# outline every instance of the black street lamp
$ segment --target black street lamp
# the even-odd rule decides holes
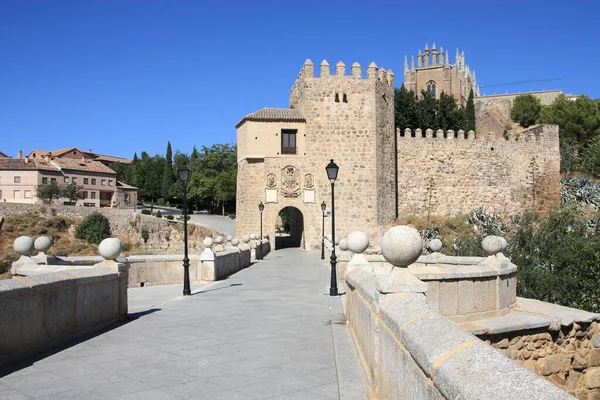
[[[321,205],[322,215],[322,241],[321,258],[322,260],[325,259],[324,250],[324,234],[325,216],[326,204],[324,200]]]
[[[336,269],[337,259],[335,253],[335,226],[334,185],[338,175],[339,168],[334,162],[332,158],[329,163],[326,167],[326,170],[328,178],[331,184],[331,197],[332,195],[331,204],[332,228],[332,242],[331,265],[331,275],[330,292],[330,296],[338,296]]]
[[[184,273],[184,281],[183,296],[191,295],[189,272],[188,244],[187,229],[187,216],[188,212],[187,205],[187,185],[190,179],[192,171],[185,163],[178,168],[178,175],[180,179],[184,186],[184,202],[183,207],[184,229],[184,257],[183,261]]]
[[[261,260],[263,259],[262,250],[263,228],[263,217],[264,205],[261,201],[258,206],[260,213],[260,235],[259,242],[260,250],[257,255],[257,260]]]

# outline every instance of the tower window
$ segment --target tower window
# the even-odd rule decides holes
[[[296,149],[296,138],[297,130],[282,130],[281,133],[282,142],[281,143],[281,154],[296,154],[297,150]]]
[[[436,97],[436,83],[433,81],[429,81],[426,86],[426,91],[432,95],[434,97]]]
[[[335,102],[340,102],[339,93],[335,93]]]
[[[344,103],[348,103],[347,94],[345,93],[343,93],[343,101]]]

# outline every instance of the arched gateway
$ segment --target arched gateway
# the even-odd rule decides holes
[[[275,230],[275,250],[291,247],[300,247],[305,248],[304,235],[304,218],[302,213],[298,208],[291,206],[280,209],[282,210],[278,213]]]

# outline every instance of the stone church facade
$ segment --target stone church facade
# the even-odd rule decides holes
[[[322,219],[321,202],[326,202],[328,212],[331,208],[331,187],[324,169],[332,158],[340,168],[335,187],[336,237],[343,238],[357,228],[367,233],[373,245],[378,246],[380,236],[395,218],[413,214],[453,215],[483,206],[496,211],[509,212],[528,208],[547,209],[559,200],[559,161],[558,126],[538,126],[507,139],[473,132],[434,131],[430,129],[404,130],[394,128],[394,73],[370,63],[364,76],[360,65],[354,62],[348,74],[343,63],[336,63],[334,74],[326,60],[320,64],[318,77],[312,61],[306,60],[290,92],[290,108],[265,108],[244,117],[237,125],[238,162],[236,236],[260,232],[259,202],[264,202],[263,229],[273,240],[280,210],[289,210],[289,233],[305,248],[319,249],[321,242]],[[331,231],[331,219],[325,218],[325,234]],[[441,48],[436,60],[446,58]],[[465,70],[458,68],[457,72],[465,77]],[[445,74],[443,64],[440,69]]]

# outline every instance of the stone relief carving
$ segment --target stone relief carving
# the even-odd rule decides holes
[[[282,171],[282,187],[281,192],[284,197],[290,197],[294,198],[299,196],[301,192],[300,190],[299,173],[298,169],[293,166],[285,166]]]
[[[274,188],[276,185],[276,178],[275,174],[271,173],[270,172],[267,176],[267,187],[270,188]]]
[[[305,188],[309,189],[314,187],[314,178],[312,174],[306,174],[304,180],[304,188]]]

